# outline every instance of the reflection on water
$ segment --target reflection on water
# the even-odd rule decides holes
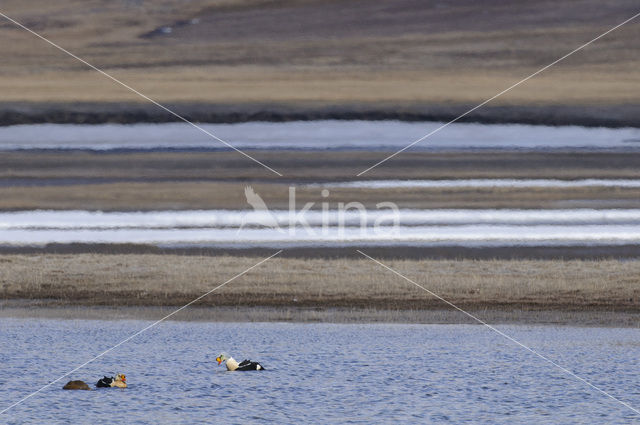
[[[368,325],[165,322],[114,350],[69,377],[93,382],[105,374],[125,372],[131,385],[127,390],[61,391],[66,378],[0,417],[9,423],[95,422],[150,423],[301,423],[374,423],[565,423],[631,423],[639,418],[635,413],[486,328],[472,325]],[[141,321],[69,321],[22,319],[3,319],[0,329],[0,360],[3,366],[0,390],[0,410],[150,323]],[[499,328],[634,407],[640,405],[637,370],[640,329],[505,326]],[[221,350],[237,357],[257,359],[269,370],[249,373],[226,372],[214,362]]]

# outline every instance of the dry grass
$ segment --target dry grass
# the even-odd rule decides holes
[[[67,255],[46,254],[42,255],[0,255],[0,281],[3,299],[48,299],[55,305],[178,305],[199,296],[259,261],[257,257],[205,257],[166,255],[101,255],[89,254]],[[434,292],[455,303],[469,308],[510,309],[608,310],[637,311],[640,306],[640,261],[534,261],[530,260],[496,261],[423,261],[403,260],[386,262],[392,267]],[[443,304],[425,292],[385,270],[369,260],[337,259],[289,259],[275,258],[237,279],[199,303],[205,305],[291,307],[326,307],[416,310],[442,308]]]

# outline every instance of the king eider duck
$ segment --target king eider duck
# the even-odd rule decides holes
[[[84,381],[78,380],[73,380],[75,381],[70,381],[66,384],[63,387],[64,390],[91,390],[91,388]]]
[[[124,374],[118,374],[114,377],[109,377],[105,376],[96,383],[96,387],[112,387],[127,388],[126,377]]]
[[[216,359],[219,365],[224,362],[226,363],[227,370],[232,371],[239,371],[262,370],[266,370],[257,362],[253,362],[246,359],[239,363],[234,359],[223,354],[220,354]]]

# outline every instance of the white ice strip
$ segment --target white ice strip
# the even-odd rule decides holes
[[[298,211],[279,210],[269,211],[213,210],[153,211],[143,212],[109,212],[73,210],[56,211],[48,210],[5,212],[0,213],[0,230],[23,229],[143,229],[208,228],[272,226],[276,225],[282,227],[301,225],[334,227],[342,225],[347,226],[357,226],[392,225],[396,218],[399,225],[408,226],[431,225],[498,224],[536,225],[541,224],[640,224],[640,209],[567,209],[545,210],[485,209],[439,209],[427,210],[405,209],[398,210],[397,214],[388,208],[362,210],[350,209],[342,212],[336,209],[325,212],[321,210]]]
[[[185,229],[167,230],[163,229],[97,230],[5,230],[0,232],[0,245],[42,245],[50,243],[126,243],[169,245],[186,244],[212,245],[221,244],[249,244],[264,245],[284,243],[331,244],[365,243],[370,244],[382,243],[415,244],[443,243],[454,244],[476,243],[487,244],[504,244],[508,245],[534,243],[613,244],[640,244],[640,226],[632,225],[606,225],[560,226],[545,225],[531,226],[496,225],[468,225],[464,226],[446,226],[390,227],[375,229],[346,228],[342,229],[330,228],[325,231],[321,228],[300,228],[283,230],[267,229]]]
[[[362,149],[397,150],[442,125],[437,122],[361,121],[317,121],[276,123],[258,122],[231,124],[200,124],[203,128],[241,149]],[[227,148],[221,144],[184,123],[164,123],[160,124],[111,124],[89,125],[67,124],[37,124],[0,127],[0,150],[31,149],[92,149],[97,150],[126,149],[189,148]],[[412,148],[419,150],[444,149],[535,149],[585,148],[598,149],[625,148],[640,148],[640,129],[628,128],[614,129],[571,126],[552,127],[548,126],[454,123],[444,131],[435,134]]]
[[[372,189],[403,188],[565,188],[600,187],[640,188],[640,180],[636,179],[587,179],[571,180],[549,179],[456,179],[454,180],[377,180],[322,183],[307,185],[311,187],[334,188],[368,188]]]

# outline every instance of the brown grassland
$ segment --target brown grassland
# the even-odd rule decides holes
[[[627,0],[604,5],[597,0],[510,2],[477,2],[467,0],[451,4],[413,0],[354,1],[338,0],[214,0],[135,2],[8,0],[3,2],[3,12],[155,99],[164,102],[199,102],[221,104],[271,103],[288,104],[338,104],[347,102],[369,104],[468,104],[484,100],[636,13],[635,2]],[[640,62],[635,44],[640,34],[638,25],[626,25],[584,50],[493,102],[499,104],[621,105],[640,102],[638,91],[628,89],[640,83]],[[2,62],[0,84],[3,102],[143,102],[143,100],[2,18],[0,28]],[[171,27],[170,34],[158,31],[163,26]]]
[[[203,294],[260,261],[259,257],[215,256],[147,255],[44,254],[40,255],[0,255],[0,281],[4,300],[23,299],[46,300],[52,305],[125,306],[181,305]],[[631,311],[638,312],[640,262],[612,260],[588,261],[524,260],[462,260],[383,260],[386,264],[423,286],[462,307],[474,310],[486,308],[555,310],[559,309]],[[429,310],[447,307],[432,296],[367,259],[310,259],[274,258],[235,280],[199,302],[199,306],[330,307],[365,309]]]

